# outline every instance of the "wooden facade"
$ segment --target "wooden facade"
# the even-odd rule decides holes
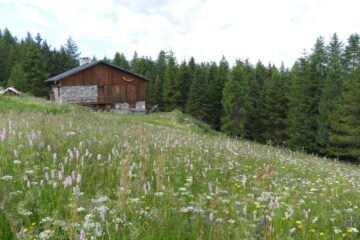
[[[145,102],[145,83],[147,79],[143,77],[112,65],[103,61],[96,61],[98,62],[88,63],[90,65],[81,66],[47,80],[46,82],[52,82],[52,91],[50,95],[50,98],[56,101],[68,103],[74,103],[86,105],[108,106],[115,107],[115,104],[120,103],[128,103],[130,108],[135,108],[138,102]],[[92,89],[88,90],[88,86],[92,86]],[[83,92],[88,91],[88,93]]]

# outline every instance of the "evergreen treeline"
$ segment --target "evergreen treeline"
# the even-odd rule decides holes
[[[59,50],[55,49],[51,49],[51,47],[38,33],[34,38],[29,32],[24,39],[18,40],[8,29],[0,30],[0,85],[5,86],[12,86],[21,91],[30,93],[36,96],[43,97],[48,96],[50,89],[44,82],[48,77],[57,75],[78,65],[78,58],[80,54],[78,51],[78,47],[74,41],[70,37],[63,47],[62,45]]]
[[[236,60],[234,66],[230,66],[224,56],[220,62],[196,62],[193,57],[186,61],[178,62],[174,53],[161,51],[155,60],[148,57],[140,57],[136,52],[129,62],[124,54],[116,52],[113,59],[104,59],[116,65],[143,75],[153,80],[146,85],[147,106],[158,104],[162,111],[180,110],[208,123],[213,128],[224,132],[229,135],[262,143],[289,147],[296,150],[304,150],[308,152],[360,161],[360,38],[358,34],[352,34],[344,44],[335,33],[327,45],[321,36],[316,41],[310,53],[305,54],[297,60],[291,69],[287,69],[283,66],[265,65],[259,61],[254,65],[247,61]],[[0,35],[0,82],[4,85],[13,85],[24,91],[28,91],[37,96],[46,96],[47,90],[42,81],[48,76],[55,75],[77,65],[78,50],[76,45],[71,39],[59,50],[52,50],[39,35],[34,39],[28,34],[27,38],[19,42],[6,28]]]

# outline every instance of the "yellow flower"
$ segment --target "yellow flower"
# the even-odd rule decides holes
[[[296,224],[300,225],[301,223],[301,221],[296,221]]]
[[[309,231],[314,233],[315,231],[315,229],[312,229]]]
[[[257,213],[256,208],[253,212],[253,214],[256,214]]]
[[[34,222],[30,225],[35,226],[37,224]]]
[[[150,210],[150,208],[151,207],[147,206],[146,205],[145,210],[149,211],[147,210]]]
[[[320,236],[324,236],[324,233],[322,232],[320,232]]]
[[[258,203],[256,206],[257,210],[258,209],[261,207]]]
[[[28,232],[28,228],[24,228],[23,231],[23,233],[27,233]]]
[[[352,233],[353,231],[351,228],[347,230],[348,233]]]
[[[343,232],[342,237],[345,237],[346,235],[346,233],[344,233]]]

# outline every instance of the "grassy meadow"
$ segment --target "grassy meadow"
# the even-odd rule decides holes
[[[92,112],[86,108],[53,104],[28,97],[20,98],[0,97],[0,239],[224,239],[360,239],[360,170],[359,166],[241,140],[232,139],[212,131],[205,125],[178,112],[153,114],[144,116]]]

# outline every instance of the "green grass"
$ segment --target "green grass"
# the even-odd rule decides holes
[[[80,107],[59,105],[31,98],[7,98],[0,98],[0,134],[7,132],[0,141],[0,239],[79,239],[82,231],[89,240],[93,235],[98,239],[358,239],[360,227],[360,170],[359,166],[312,156],[297,152],[233,139],[212,131],[204,124],[178,112],[164,113],[142,116],[92,112]]]

